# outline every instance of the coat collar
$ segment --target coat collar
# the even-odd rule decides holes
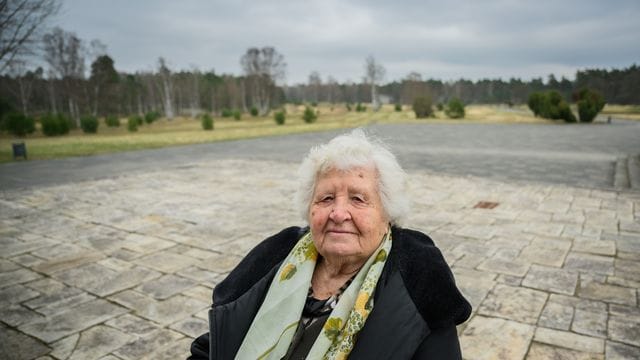
[[[392,227],[393,244],[391,252],[383,273],[391,273],[398,271],[407,293],[418,312],[431,329],[460,324],[470,317],[471,306],[457,288],[451,271],[440,251],[429,237],[421,232],[397,227]],[[290,227],[267,239],[254,248],[226,278],[214,288],[213,300],[215,306],[233,301],[243,294],[281,262],[308,228]]]

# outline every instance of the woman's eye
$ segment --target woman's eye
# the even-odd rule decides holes
[[[358,196],[353,196],[352,199],[353,201],[358,202],[364,202],[364,199],[362,197]]]

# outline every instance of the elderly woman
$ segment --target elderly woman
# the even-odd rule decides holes
[[[295,197],[300,213],[310,226],[304,228],[290,227],[265,240],[252,250],[214,291],[212,308],[209,313],[211,331],[192,342],[192,359],[461,359],[456,327],[470,316],[471,307],[456,287],[452,274],[441,253],[428,236],[420,232],[398,227],[409,210],[405,190],[405,174],[392,153],[383,145],[370,140],[360,129],[349,134],[338,136],[326,144],[312,149],[301,165],[299,188]]]

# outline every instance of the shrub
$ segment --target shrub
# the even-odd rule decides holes
[[[205,113],[202,117],[201,123],[204,130],[213,130],[214,128],[214,122],[212,117],[207,113]]]
[[[48,114],[41,117],[40,120],[42,131],[46,136],[52,136],[63,135],[69,133],[70,127],[70,120],[62,114]]]
[[[363,105],[360,103],[358,103],[355,108],[356,112],[366,112],[367,109],[365,105]]]
[[[396,103],[395,106],[395,111],[397,112],[401,112],[402,110],[402,105],[398,103]]]
[[[561,119],[567,122],[575,122],[576,120],[567,102],[563,99],[561,94],[558,91],[553,90],[545,92],[537,92],[530,94],[528,101],[528,105],[534,114],[536,116],[556,120]]]
[[[221,114],[222,117],[224,118],[228,118],[233,116],[233,114],[231,110],[229,109],[222,109]]]
[[[3,127],[10,133],[15,136],[21,137],[26,135],[35,132],[35,121],[32,117],[26,116],[21,113],[10,113],[5,116]]]
[[[447,107],[445,110],[445,114],[449,117],[453,119],[462,118],[464,118],[465,114],[465,108],[463,103],[460,99],[456,98],[453,98],[448,102]]]
[[[544,102],[544,94],[540,92],[535,92],[531,94],[530,93],[528,100],[528,106],[534,114],[534,116],[539,117],[537,116],[542,116],[542,110]]]
[[[128,131],[132,132],[136,132],[138,130],[138,126],[139,126],[142,119],[140,116],[136,115],[133,115],[129,117],[127,123],[127,127]]]
[[[120,120],[119,116],[113,115],[109,115],[105,117],[105,122],[108,127],[119,127],[120,125]]]
[[[579,91],[577,96],[578,100],[577,102],[579,118],[580,122],[592,122],[600,111],[604,108],[605,102],[603,97],[600,93],[586,88]]]
[[[241,120],[241,111],[236,109],[236,110],[233,111],[233,118],[237,121]]]
[[[96,133],[99,125],[98,120],[95,116],[83,116],[80,121],[81,127],[84,133]]]
[[[436,109],[439,111],[443,111],[444,107],[444,105],[440,102],[438,102],[436,106]]]
[[[13,107],[8,101],[1,97],[0,98],[0,130],[6,130],[5,124],[4,123],[6,116],[7,115],[14,111],[15,111]]]
[[[274,119],[277,125],[284,125],[286,117],[285,112],[281,110],[274,113]]]
[[[350,103],[346,103],[346,107],[347,111],[350,111],[348,112],[352,111],[352,108]]]
[[[307,106],[304,111],[303,116],[303,120],[307,123],[312,123],[316,121],[317,117],[317,115],[315,111],[311,107]]]
[[[257,117],[259,115],[259,111],[258,111],[257,107],[253,106],[250,109],[250,115],[254,117]]]
[[[430,97],[426,96],[420,96],[415,98],[414,98],[412,106],[413,110],[416,114],[416,118],[425,118],[433,116],[432,101]]]
[[[160,113],[156,111],[149,111],[151,112],[147,112],[144,117],[144,121],[148,124],[150,124],[154,122],[156,120],[160,118]]]

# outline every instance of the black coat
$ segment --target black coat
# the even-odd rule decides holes
[[[394,227],[392,231],[393,246],[374,293],[374,307],[359,335],[349,359],[460,359],[461,355],[455,326],[467,320],[472,308],[456,287],[452,274],[441,253],[427,235],[416,231]],[[290,227],[262,242],[247,255],[225,280],[215,287],[213,295],[213,306],[209,312],[210,332],[197,338],[191,346],[191,360],[221,359],[225,360],[234,358],[258,310],[281,263],[307,229]]]

